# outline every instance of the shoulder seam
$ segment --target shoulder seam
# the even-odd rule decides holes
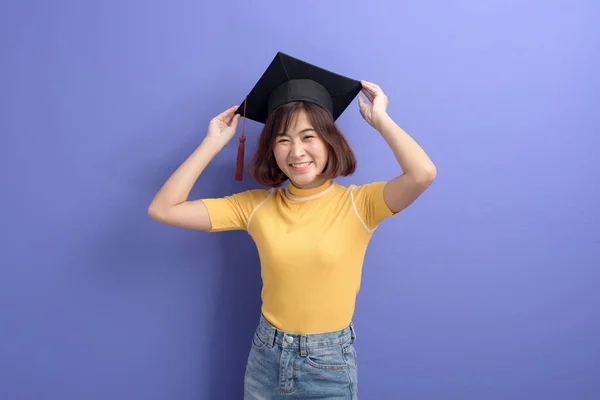
[[[268,194],[261,202],[256,205],[250,214],[246,225],[246,229],[249,233],[250,226],[250,223],[252,218],[254,214],[260,206],[266,202],[272,195],[274,191],[274,189],[270,189],[268,192]]]
[[[363,226],[367,231],[368,233],[372,233],[378,228],[376,227],[370,230],[369,228],[363,219],[360,215],[356,206],[354,196],[354,191],[355,187],[352,187],[350,192],[352,204],[356,215]]]

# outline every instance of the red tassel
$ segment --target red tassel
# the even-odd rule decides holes
[[[246,139],[243,135],[239,138],[239,144],[238,148],[237,161],[235,177],[236,182],[237,181],[242,181],[243,177],[243,169],[244,157],[245,145],[244,143]]]
[[[244,134],[246,115],[246,105],[247,101],[245,99],[244,104],[244,113],[243,117],[244,119],[242,125],[242,133],[239,139],[239,144],[238,149],[236,169],[235,178],[236,181],[242,181],[243,177],[244,154],[245,152],[245,142],[246,138]]]

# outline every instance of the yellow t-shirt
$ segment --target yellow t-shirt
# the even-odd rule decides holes
[[[383,200],[384,181],[358,186],[345,187],[329,180],[319,187],[311,189],[300,189],[291,184],[286,188],[266,190],[250,190],[222,198],[204,199],[212,224],[212,231],[246,230],[256,243],[261,265],[262,286],[262,313],[271,324],[284,331],[304,334],[329,332],[341,329],[349,324],[354,312],[356,296],[360,288],[363,261],[368,244],[377,225],[386,218],[393,215]]]

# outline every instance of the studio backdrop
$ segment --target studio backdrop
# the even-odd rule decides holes
[[[241,399],[245,364],[260,311],[260,265],[254,244],[246,232],[204,233],[160,225],[147,215],[147,206],[168,177],[203,140],[210,118],[242,101],[278,50],[350,77],[376,82],[389,97],[388,114],[425,149],[438,167],[437,181],[409,209],[383,223],[376,231],[366,255],[355,315],[360,397],[365,399],[464,400],[590,400],[600,398],[600,260],[598,163],[592,159],[600,146],[599,4],[594,1],[278,1],[44,1],[7,0],[0,7],[0,133],[1,137],[0,310],[0,398],[4,400],[60,400]],[[384,139],[361,118],[355,101],[337,121],[356,153],[359,168],[353,176],[337,180],[344,185],[387,180],[402,172]],[[191,198],[222,196],[259,186],[247,177],[235,182],[236,137],[210,164],[192,191]],[[247,163],[262,126],[247,120]]]

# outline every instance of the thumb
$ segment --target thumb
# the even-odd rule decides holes
[[[240,114],[235,114],[230,124],[230,126],[235,127],[233,128],[237,127],[237,125],[239,121],[241,116]]]
[[[358,104],[360,109],[361,109],[366,105],[366,101],[363,96],[359,95],[358,98]]]

